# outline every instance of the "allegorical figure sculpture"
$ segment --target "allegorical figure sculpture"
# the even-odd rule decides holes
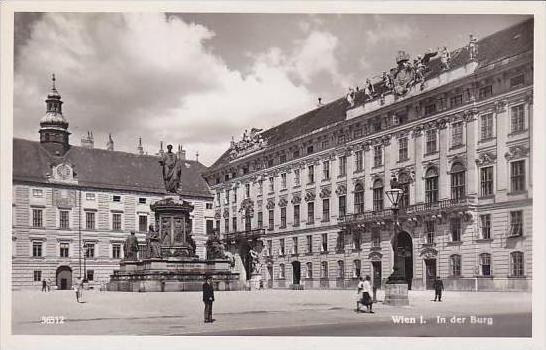
[[[191,256],[195,256],[196,250],[196,244],[192,234],[189,234],[187,237],[187,242],[190,248],[190,254]]]
[[[350,107],[354,107],[355,101],[355,92],[353,88],[349,88],[349,90],[346,96],[346,100],[347,100],[350,106]]]
[[[441,61],[442,69],[445,71],[450,69],[450,62],[451,58],[449,50],[444,46],[441,53]]]
[[[260,273],[261,271],[261,265],[260,258],[258,252],[252,249],[249,252],[250,257],[251,261],[250,260],[251,266],[251,272],[254,273]]]
[[[176,154],[172,152],[172,145],[167,145],[167,152],[163,154],[162,158],[160,161],[160,163],[163,168],[163,177],[165,185],[167,192],[175,193],[179,186],[181,174],[181,169],[179,160]]]
[[[220,240],[216,234],[211,234],[213,235],[210,235],[206,243],[207,260],[208,259],[224,259],[225,257],[225,250],[223,245]]]
[[[472,61],[477,60],[478,52],[478,38],[476,37],[472,34],[470,34],[469,37],[469,42],[468,46],[469,54],[469,60]]]
[[[153,225],[149,225],[148,240],[148,257],[151,258],[160,258],[161,256],[161,247],[159,233],[158,231],[154,229]]]
[[[365,84],[365,94],[370,98],[368,99],[373,99],[373,98],[375,95],[375,89],[369,78],[367,78]]]
[[[125,240],[123,248],[124,248],[124,256],[125,260],[137,260],[137,254],[139,250],[138,240],[136,236],[134,231],[131,231],[129,237]]]

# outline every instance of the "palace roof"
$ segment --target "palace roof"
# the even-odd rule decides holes
[[[342,122],[346,120],[346,114],[349,104],[345,96],[308,112],[260,133],[267,142],[268,147],[274,146],[333,124]],[[478,72],[491,64],[516,55],[533,50],[533,18],[497,32],[478,41],[478,66],[475,72]],[[467,46],[450,51],[451,57],[450,65],[451,69],[463,66],[469,61],[469,51]],[[440,58],[440,53],[429,62],[425,75],[426,79],[440,75],[442,71]],[[207,171],[208,174],[229,164],[230,158],[229,148]],[[364,91],[360,89],[355,98],[356,105],[365,101]],[[377,95],[381,94],[385,88],[382,83],[375,83],[374,87]]]
[[[62,163],[67,163],[72,167],[79,187],[95,188],[110,191],[130,191],[154,193],[163,195],[167,194],[162,175],[162,169],[159,163],[160,156],[148,155],[141,155],[124,152],[75,146],[71,146],[64,156],[60,157],[49,153],[39,142],[14,138],[13,143],[13,182],[22,181],[49,184],[49,177],[52,172],[52,166]],[[206,197],[212,197],[207,184],[201,175],[206,169],[205,165],[193,160],[183,160],[181,166],[181,179],[180,192],[183,196]]]

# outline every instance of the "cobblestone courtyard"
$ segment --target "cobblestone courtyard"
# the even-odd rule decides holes
[[[185,335],[189,334],[214,335],[314,335],[395,336],[399,335],[438,336],[531,336],[531,293],[479,292],[445,292],[443,303],[433,302],[433,291],[410,291],[410,307],[391,307],[380,303],[374,304],[375,314],[355,313],[353,304],[354,290],[307,290],[303,291],[275,290],[228,292],[217,292],[213,310],[216,321],[212,324],[203,324],[203,305],[200,292],[172,293],[140,293],[102,292],[90,290],[84,292],[83,303],[77,304],[73,291],[54,291],[47,293],[36,291],[13,291],[12,334],[123,335]],[[65,321],[61,324],[41,324],[41,316],[63,316]],[[403,316],[416,319],[416,323],[396,323],[392,317]],[[446,324],[438,324],[437,316],[446,318]],[[453,317],[466,317],[464,321],[453,319],[458,323],[451,323]],[[378,291],[378,300],[383,300],[383,293]]]

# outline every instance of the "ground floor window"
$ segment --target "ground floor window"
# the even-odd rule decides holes
[[[484,253],[480,255],[480,257],[481,275],[484,276],[491,276],[491,255],[487,253]]]
[[[117,259],[121,258],[121,244],[113,244],[112,247],[112,258]]]
[[[324,262],[321,262],[321,278],[328,278],[328,263],[326,261],[322,261]]]
[[[279,266],[279,279],[284,279],[285,277],[285,265],[281,263]]]
[[[354,260],[353,263],[353,277],[356,278],[360,277],[361,275],[361,261],[359,260]]]
[[[456,254],[450,256],[450,275],[456,277],[462,276],[461,275],[461,256]]]
[[[312,264],[313,263],[310,262],[306,263],[306,278],[310,279],[314,277],[313,276]]]
[[[87,281],[93,281],[94,279],[94,270],[87,270],[86,273],[86,277]]]
[[[38,282],[42,280],[42,271],[36,270],[34,271],[33,272],[33,280],[36,282]]]
[[[511,276],[516,277],[520,277],[524,276],[524,266],[523,253],[518,251],[510,253]]]
[[[337,263],[337,278],[344,278],[344,262],[341,260],[340,259]]]

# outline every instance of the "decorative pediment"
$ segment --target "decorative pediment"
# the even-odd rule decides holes
[[[292,197],[291,203],[293,204],[297,204],[301,202],[301,193],[294,193],[293,192]]]
[[[223,215],[224,218],[228,218],[229,216],[229,210],[228,208],[224,208]]]
[[[498,113],[502,113],[506,111],[507,103],[507,101],[505,100],[499,100],[495,102],[495,112]]]
[[[394,174],[399,181],[400,181],[401,175],[406,174],[409,176],[411,182],[415,182],[415,167],[416,166],[412,165],[411,166],[401,167],[402,168],[393,169],[390,174]]]
[[[380,252],[374,251],[370,253],[369,252],[368,258],[369,260],[374,261],[381,261],[383,256]]]
[[[305,196],[304,198],[306,202],[314,201],[316,195],[314,191],[306,191]]]
[[[496,162],[497,156],[494,152],[484,152],[479,154],[477,159],[475,161],[478,166],[482,166],[494,164]]]
[[[450,174],[452,165],[456,163],[460,163],[466,170],[467,166],[467,163],[466,156],[462,154],[458,154],[447,158],[449,167],[448,174],[449,172]]]
[[[346,194],[347,193],[347,189],[345,184],[338,184],[338,185],[335,192],[337,196],[341,196]]]
[[[62,183],[66,183],[77,184],[78,182],[75,177],[75,173],[71,164],[66,162],[54,165],[51,165],[52,171],[51,175],[49,178],[50,182]]]
[[[421,250],[419,255],[424,259],[432,259],[437,257],[438,253],[439,252],[435,249],[431,247],[426,247]]]
[[[329,187],[323,187],[322,189],[321,187],[320,195],[319,193],[320,198],[325,199],[325,198],[329,198],[331,194],[331,188]]]
[[[524,158],[528,156],[530,150],[528,146],[522,145],[518,145],[510,147],[507,153],[505,153],[505,158],[510,161],[515,159]]]
[[[271,198],[267,200],[266,208],[269,210],[274,209],[275,205],[275,202],[273,198]]]
[[[288,202],[286,198],[287,197],[284,197],[280,198],[280,199],[278,203],[279,207],[283,208],[287,206]]]

